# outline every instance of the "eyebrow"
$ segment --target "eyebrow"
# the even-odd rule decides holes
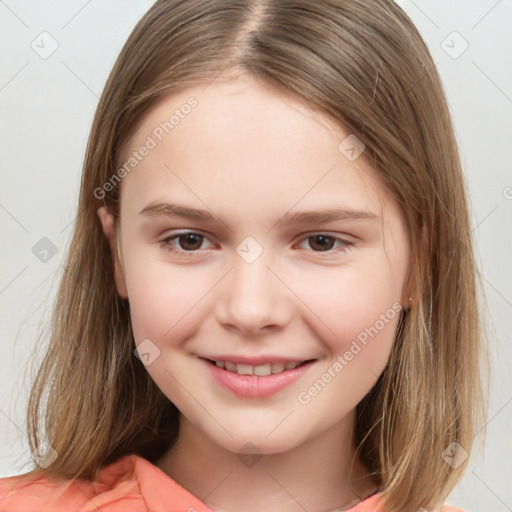
[[[289,211],[282,216],[278,223],[283,224],[303,223],[308,224],[322,223],[340,220],[359,220],[363,219],[372,220],[380,219],[379,215],[369,211],[343,207],[337,207],[315,211]],[[180,217],[189,219],[207,221],[212,222],[218,220],[225,221],[222,217],[213,214],[207,210],[194,208],[183,205],[159,202],[153,202],[144,207],[139,213],[139,215],[150,217],[166,216],[167,217]]]

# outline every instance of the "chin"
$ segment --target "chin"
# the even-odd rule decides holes
[[[212,441],[221,448],[240,455],[248,454],[255,455],[266,455],[282,453],[292,449],[302,442],[298,435],[284,431],[278,432],[272,432],[273,428],[264,428],[254,429],[255,433],[247,432],[247,428],[235,429],[228,427],[227,428],[229,435],[223,429],[221,433],[217,431],[214,436],[207,434]]]

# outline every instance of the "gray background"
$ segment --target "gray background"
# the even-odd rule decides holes
[[[29,380],[28,357],[36,342],[40,326],[47,323],[61,268],[62,258],[70,239],[86,142],[98,98],[116,57],[133,26],[153,2],[149,0],[111,1],[0,0],[0,35],[2,62],[0,70],[1,137],[0,194],[1,261],[0,270],[0,477],[24,472],[29,469],[24,417]],[[509,267],[512,244],[512,151],[512,0],[419,0],[398,2],[410,15],[429,45],[447,93],[471,193],[472,222],[478,243],[479,267],[484,280],[491,318],[490,329],[493,361],[490,409],[485,450],[471,459],[470,468],[447,502],[471,512],[512,512],[512,384],[510,373],[512,358],[512,274]],[[44,55],[58,45],[52,55]]]

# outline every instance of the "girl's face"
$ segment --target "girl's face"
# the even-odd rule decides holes
[[[410,249],[400,210],[365,159],[358,139],[288,97],[246,78],[186,90],[165,99],[146,115],[124,152],[127,173],[121,182],[120,246],[122,258],[116,268],[117,291],[129,300],[135,342],[151,377],[191,424],[218,445],[235,452],[251,442],[260,453],[282,452],[346,422],[357,404],[370,390],[387,364],[403,304],[408,297],[405,285]],[[257,372],[280,371],[279,362],[313,362],[275,377],[240,377],[203,360],[270,362]],[[99,212],[107,234],[108,217],[102,208]],[[239,366],[239,372],[252,371],[252,367]]]

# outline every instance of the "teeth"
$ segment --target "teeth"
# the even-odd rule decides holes
[[[236,372],[236,365],[233,363],[226,361],[225,364],[225,369],[232,372]]]
[[[286,370],[294,369],[302,363],[300,362],[272,363],[256,366],[245,364],[237,364],[227,361],[226,362],[220,361],[215,361],[215,365],[231,372],[237,373],[241,375],[247,375],[266,376],[280,373]]]
[[[273,363],[271,367],[272,373],[279,373],[285,370],[285,364],[283,363]]]
[[[261,365],[253,367],[253,374],[259,376],[267,376],[272,374],[273,373],[279,373],[277,372],[272,372],[272,366],[271,364],[267,364],[265,365]]]

